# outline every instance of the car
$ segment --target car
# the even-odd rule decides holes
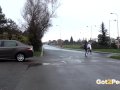
[[[22,43],[16,40],[0,40],[0,59],[16,59],[18,61],[25,61],[26,58],[33,57],[33,47]]]

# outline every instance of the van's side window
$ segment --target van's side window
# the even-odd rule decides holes
[[[4,47],[15,47],[17,45],[15,41],[4,41]]]
[[[2,44],[0,40],[0,48]]]

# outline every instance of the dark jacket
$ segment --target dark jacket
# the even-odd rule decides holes
[[[84,44],[84,49],[87,50],[87,43]]]

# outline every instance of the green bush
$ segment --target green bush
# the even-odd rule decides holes
[[[28,37],[21,35],[18,37],[18,40],[24,43],[28,44],[29,43],[28,38]]]
[[[105,46],[107,45],[102,46],[104,45],[99,45],[99,43],[97,42],[93,42],[92,44],[92,48],[97,49],[116,49],[117,47],[115,43],[113,43],[110,45]]]

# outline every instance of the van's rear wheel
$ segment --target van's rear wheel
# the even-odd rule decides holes
[[[25,59],[25,55],[21,53],[18,53],[16,56],[16,60],[20,62],[24,61]]]

